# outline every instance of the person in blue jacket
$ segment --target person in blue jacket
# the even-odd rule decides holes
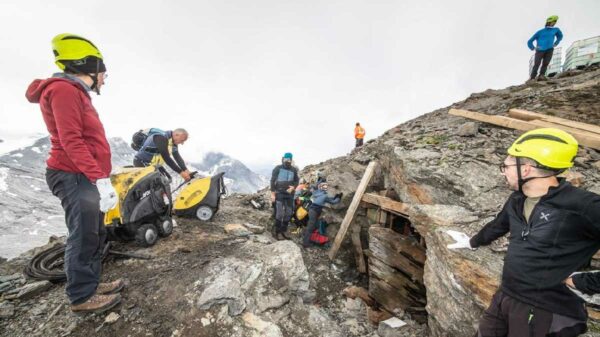
[[[326,203],[332,204],[336,204],[340,202],[343,195],[340,192],[333,197],[328,196],[328,183],[324,181],[318,184],[318,189],[313,192],[311,199],[312,203],[309,208],[309,219],[306,230],[303,237],[303,246],[306,248],[311,247],[310,237],[316,228],[316,225],[319,218]]]
[[[548,66],[552,58],[554,48],[559,44],[563,37],[563,35],[560,29],[556,27],[554,27],[558,20],[558,16],[553,15],[547,18],[546,23],[544,28],[538,31],[528,40],[527,44],[530,50],[535,50],[534,63],[531,70],[530,79],[533,80],[537,78],[539,80],[546,80],[545,74]],[[536,76],[541,63],[541,67],[539,77]],[[534,41],[537,43],[534,45]]]
[[[293,164],[293,154],[288,152],[282,157],[280,165],[276,166],[272,172],[270,183],[271,197],[271,201],[274,207],[275,223],[273,227],[273,232],[275,239],[280,240],[284,239],[291,240],[286,234],[288,226],[294,211],[294,193],[299,181],[298,169]]]

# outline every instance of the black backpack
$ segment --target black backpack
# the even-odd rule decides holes
[[[138,151],[140,150],[148,137],[153,134],[160,133],[164,133],[163,131],[157,128],[150,128],[148,129],[141,129],[133,134],[132,138],[132,142],[130,145],[133,150]]]

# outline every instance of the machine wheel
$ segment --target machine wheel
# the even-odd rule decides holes
[[[158,238],[158,230],[154,224],[143,224],[136,230],[135,240],[137,244],[143,247],[147,247],[151,246],[155,244]]]
[[[199,220],[206,221],[210,220],[213,216],[214,212],[213,211],[210,207],[206,206],[201,206],[199,207],[198,207],[195,214],[196,214],[196,216]]]
[[[158,230],[158,235],[161,237],[167,237],[171,235],[173,231],[173,220],[169,218],[158,218],[156,222],[156,226]]]

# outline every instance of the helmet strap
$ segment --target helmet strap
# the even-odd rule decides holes
[[[523,179],[521,173],[521,162],[520,157],[516,157],[516,165],[518,181],[518,191],[522,193],[523,193],[523,188],[524,184],[534,179],[542,178],[546,178],[559,175],[560,174],[565,171],[564,169],[556,171],[555,172],[554,174],[548,176],[536,177],[531,177]]]
[[[100,64],[99,60],[96,60],[97,63],[96,68],[96,72],[94,75],[80,71],[69,64],[65,64],[65,69],[66,69],[76,74],[83,74],[89,76],[92,80],[93,81],[92,86],[89,88],[94,91],[100,96],[100,92],[98,86],[97,87],[98,81],[98,73],[100,69]]]
[[[100,68],[100,63],[99,59],[96,59],[96,72],[94,75],[88,74],[86,75],[90,76],[93,82],[91,89],[95,91],[97,95],[100,95],[100,91],[98,87],[98,76]]]

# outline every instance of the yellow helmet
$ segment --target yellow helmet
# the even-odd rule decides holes
[[[103,56],[95,45],[89,40],[77,35],[66,33],[55,36],[52,40],[52,47],[55,58],[55,62],[61,70],[65,70],[67,61],[83,60],[89,57],[93,57],[98,59],[103,60]]]
[[[508,150],[508,154],[515,157],[524,157],[534,160],[545,168],[555,170],[563,170],[572,167],[574,159],[578,151],[578,142],[572,135],[562,130],[554,128],[541,128],[526,132],[515,141]]]
[[[547,18],[546,23],[556,23],[558,20],[560,18],[556,15],[552,15]]]

